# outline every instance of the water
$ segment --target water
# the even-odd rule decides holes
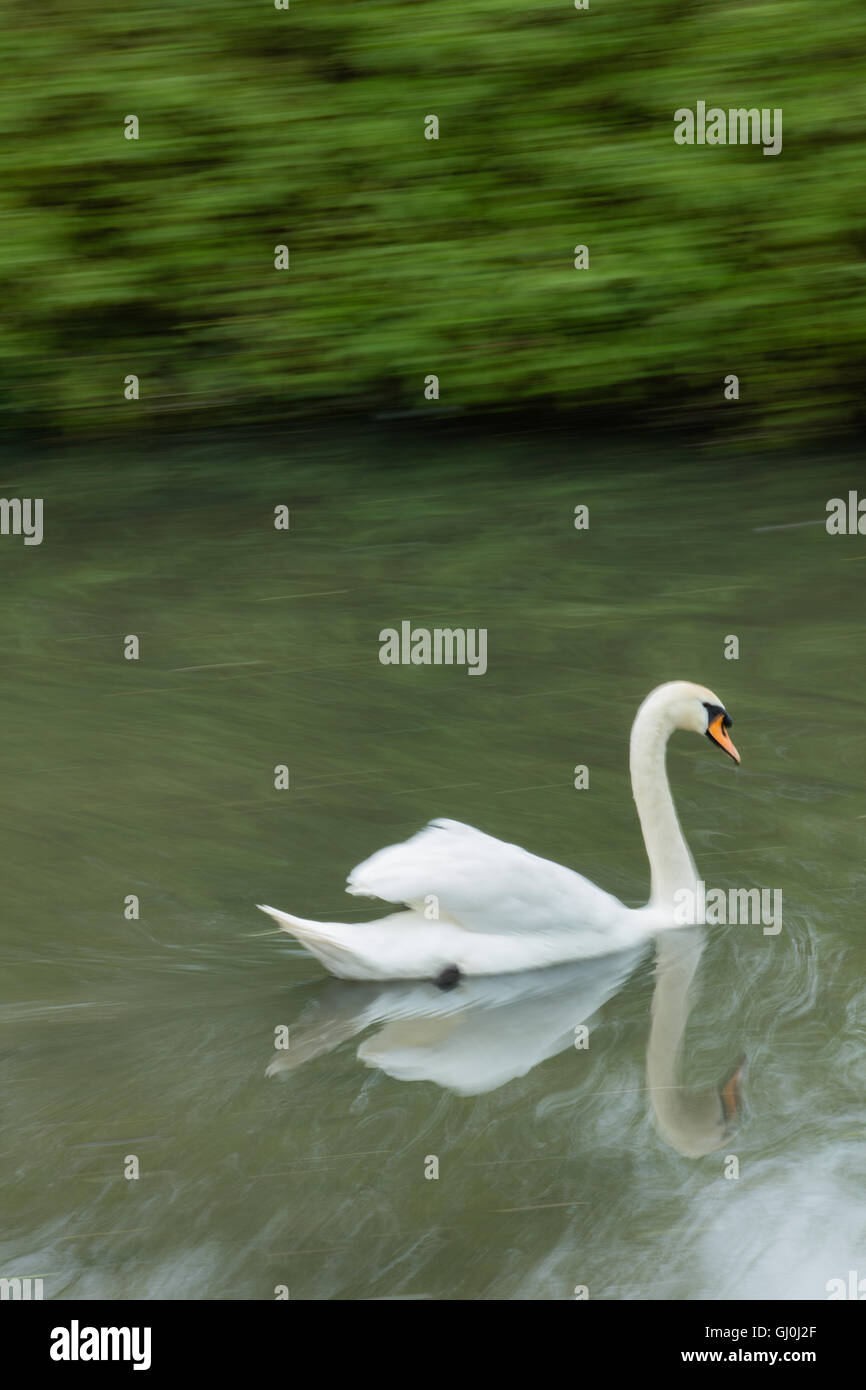
[[[604,445],[506,430],[470,439],[443,422],[424,434],[327,439],[311,428],[282,439],[197,439],[164,447],[6,455],[2,495],[45,497],[43,546],[0,539],[4,884],[0,1275],[43,1276],[47,1297],[270,1299],[281,1284],[296,1298],[570,1298],[580,1284],[595,1298],[825,1297],[826,1281],[866,1267],[864,1244],[864,827],[863,538],[826,535],[824,503],[858,484],[852,460],[727,461],[710,452]],[[632,905],[645,899],[649,877],[627,783],[627,735],[635,708],[650,687],[677,676],[713,687],[733,714],[741,769],[700,739],[678,734],[669,751],[670,775],[686,835],[707,884],[783,890],[783,931],[728,925],[668,937],[658,976],[654,951],[440,992],[430,985],[336,983],[253,908],[261,900],[310,917],[356,920],[376,913],[341,891],[350,866],[438,815],[452,816],[575,867]],[[489,629],[489,672],[380,666],[377,633],[402,621]],[[726,1133],[717,1089],[744,1058],[739,1122]],[[291,507],[291,532],[273,530],[273,507]],[[123,660],[125,635],[140,636],[140,661]],[[274,790],[275,765],[290,767],[291,790]],[[590,506],[590,530],[574,531],[576,504]],[[590,766],[589,789],[572,788],[576,763]],[[740,637],[740,660],[723,659],[727,635]],[[124,918],[126,895],[140,897],[140,920]],[[290,1027],[289,1051],[274,1048],[279,1027]]]

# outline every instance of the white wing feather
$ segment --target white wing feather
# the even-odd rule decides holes
[[[471,931],[498,934],[564,930],[577,924],[606,933],[622,921],[623,904],[578,873],[456,821],[439,818],[405,842],[382,849],[353,869],[347,880],[348,894],[376,897],[392,903],[405,903],[421,913],[432,894],[438,902],[440,919],[450,920]]]

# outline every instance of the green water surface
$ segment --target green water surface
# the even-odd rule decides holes
[[[372,425],[333,440],[311,426],[277,438],[203,437],[147,449],[3,450],[2,495],[44,497],[43,545],[1,536],[0,831],[4,865],[0,1276],[43,1276],[46,1297],[273,1299],[279,1285],[297,1299],[569,1299],[579,1284],[595,1299],[825,1297],[826,1281],[866,1267],[864,1207],[864,867],[866,708],[863,622],[866,539],[826,534],[825,504],[863,478],[853,458],[726,460],[698,449],[599,444],[505,428],[472,438],[443,423],[394,436]],[[700,738],[676,735],[668,771],[687,839],[708,884],[782,890],[783,931],[771,937],[758,924],[708,928],[684,1009],[685,1043],[668,1080],[682,1102],[674,1132],[661,1133],[645,1064],[656,979],[653,944],[603,978],[574,969],[496,993],[337,983],[254,908],[261,901],[313,918],[362,921],[376,910],[342,891],[351,866],[438,816],[451,816],[578,869],[631,905],[646,900],[649,874],[627,780],[628,727],[639,702],[654,685],[678,677],[710,685],[732,712],[740,769]],[[488,629],[488,671],[380,665],[378,633],[407,619],[416,625]],[[688,1153],[690,1114],[744,1058],[740,1120],[711,1152]],[[277,505],[291,508],[291,530],[273,528]],[[575,505],[589,506],[590,528],[574,530]],[[589,766],[589,788],[574,790],[574,765]],[[574,1026],[588,1021],[589,1048],[574,1047]],[[140,660],[123,659],[128,634],[140,638]],[[285,764],[291,787],[275,790],[274,767]],[[140,898],[139,920],[123,915],[128,894]],[[273,1046],[279,1027],[289,1027],[288,1053]],[[739,660],[724,658],[729,635],[739,638]]]

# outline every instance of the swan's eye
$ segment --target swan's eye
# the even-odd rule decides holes
[[[711,704],[708,702],[703,702],[704,707],[707,711],[708,719],[708,724],[721,715],[722,728],[726,730],[732,727],[732,720],[728,713],[720,706]]]

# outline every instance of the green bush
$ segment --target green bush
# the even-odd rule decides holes
[[[866,163],[865,10],[849,1],[593,0],[580,12],[567,0],[295,0],[282,12],[268,0],[100,8],[90,0],[38,6],[13,0],[5,26],[6,78],[0,100],[7,159],[2,189],[4,314],[0,345],[0,407],[7,422],[81,433],[205,413],[207,420],[273,418],[325,404],[381,411],[424,407],[423,378],[436,372],[445,407],[521,406],[530,402],[701,423],[783,439],[852,426],[860,409],[866,317],[861,191]],[[783,108],[785,148],[775,159],[755,147],[678,147],[673,140],[673,112],[700,99],[722,106]],[[741,380],[740,405],[723,401],[722,378],[733,371]],[[141,402],[123,402],[123,378],[141,377]],[[141,121],[139,141],[123,139],[123,118],[134,112]],[[573,269],[573,246],[590,246],[590,270]],[[291,247],[290,271],[273,269],[277,243]],[[439,141],[423,139],[424,116],[440,119]]]

